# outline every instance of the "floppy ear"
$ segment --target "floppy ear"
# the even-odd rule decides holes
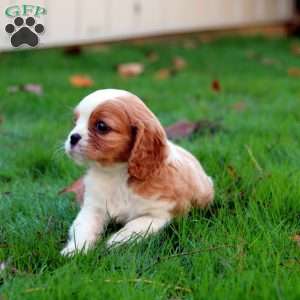
[[[142,122],[138,122],[133,125],[134,144],[129,158],[128,169],[129,175],[139,180],[144,180],[148,177],[155,174],[159,169],[162,165],[166,157],[166,136],[164,130],[159,123],[152,126],[145,126]]]

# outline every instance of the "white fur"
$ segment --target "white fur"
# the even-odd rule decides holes
[[[174,206],[172,202],[158,200],[155,195],[150,199],[144,199],[134,193],[128,186],[127,182],[128,178],[127,167],[127,163],[119,164],[112,167],[102,167],[100,164],[93,162],[84,179],[85,190],[84,201],[81,210],[72,225],[69,231],[69,240],[66,246],[61,253],[64,255],[70,255],[77,251],[81,250],[85,251],[94,245],[97,239],[103,231],[107,223],[112,219],[125,224],[125,226],[118,232],[112,235],[106,244],[110,247],[126,242],[131,239],[138,239],[147,235],[158,231],[171,220],[170,212]],[[79,113],[79,118],[76,123],[75,127],[71,132],[65,144],[66,152],[79,163],[84,160],[80,150],[87,142],[88,132],[87,125],[89,117],[95,108],[100,104],[109,99],[111,100],[119,96],[129,94],[128,92],[117,90],[101,90],[91,94],[82,100],[76,109]],[[70,135],[73,133],[78,133],[82,135],[82,138],[76,146],[76,150],[70,149]],[[169,153],[174,153],[175,149]],[[172,148],[175,146],[170,144]]]
[[[156,232],[169,222],[171,218],[169,211],[173,208],[174,204],[166,201],[158,201],[154,195],[153,199],[144,199],[136,195],[128,188],[127,181],[128,177],[127,170],[127,164],[122,164],[118,165],[113,168],[104,168],[96,164],[89,169],[84,179],[85,189],[84,203],[82,208],[70,229],[69,234],[69,241],[62,253],[63,255],[71,254],[77,250],[88,250],[96,241],[103,231],[107,223],[111,220],[126,224],[120,231],[116,233],[108,240],[107,245],[111,247],[134,238],[139,238],[147,235]]]
[[[173,208],[173,204],[169,202],[159,201],[154,197],[153,199],[144,199],[136,195],[128,188],[127,181],[128,177],[126,164],[121,164],[112,169],[104,168],[98,165],[92,166],[85,177],[84,182],[86,191],[82,208],[70,229],[69,234],[69,241],[62,254],[71,254],[77,250],[88,250],[96,241],[103,231],[107,223],[112,219],[127,225],[116,233],[108,240],[107,245],[111,247],[122,242],[126,242],[132,238],[139,238],[159,230],[170,221],[171,217],[169,211]]]

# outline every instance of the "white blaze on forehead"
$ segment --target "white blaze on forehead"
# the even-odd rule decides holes
[[[112,89],[102,89],[104,90],[99,90],[92,93],[85,97],[78,105],[75,110],[79,113],[79,118],[83,117],[87,120],[91,114],[95,109],[97,106],[103,103],[108,100],[112,100],[115,98],[123,96],[128,96],[132,95],[132,94],[124,90]]]

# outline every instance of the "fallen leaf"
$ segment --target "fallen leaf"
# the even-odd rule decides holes
[[[69,80],[72,86],[76,87],[81,88],[91,87],[94,83],[94,82],[88,75],[80,74],[75,74],[77,75],[72,75]]]
[[[288,75],[291,77],[300,77],[300,68],[294,67],[292,67],[288,69]]]
[[[168,138],[172,139],[176,139],[189,136],[193,133],[194,133],[197,127],[196,123],[192,122],[184,121],[180,121],[176,123],[165,128]]]
[[[65,47],[64,49],[64,53],[67,55],[77,56],[81,54],[82,53],[82,49],[81,47],[77,45],[78,46],[73,46]]]
[[[218,123],[207,120],[200,120],[195,122],[183,121],[176,122],[176,123],[165,128],[168,138],[174,140],[182,138],[191,136],[192,134],[199,133],[203,133],[206,131],[208,131],[213,134],[214,133],[220,129],[220,125]]]
[[[75,194],[75,198],[77,202],[78,202],[81,207],[83,203],[84,187],[83,178],[79,178],[79,179],[72,183],[72,184],[65,188],[60,191],[59,190],[59,194],[68,193],[73,193]]]
[[[147,58],[149,62],[153,63],[159,60],[159,56],[156,52],[152,51],[147,54]]]
[[[240,112],[244,111],[246,108],[246,103],[244,101],[241,101],[237,102],[233,104],[231,105],[233,106],[231,106],[233,110]]]
[[[32,83],[29,83],[25,84],[9,86],[7,90],[11,93],[22,92],[26,92],[34,94],[39,95],[39,96],[43,94],[43,87],[39,84]]]
[[[4,122],[4,118],[1,114],[0,117],[0,124]]]
[[[167,68],[164,68],[160,69],[156,72],[154,76],[156,78],[154,79],[160,80],[164,80],[168,79],[171,75],[171,70]]]
[[[300,45],[299,43],[295,43],[291,45],[291,51],[294,55],[299,56],[300,54]]]
[[[186,60],[183,58],[178,56],[173,58],[173,66],[175,70],[176,71],[180,71],[186,68],[187,64]]]
[[[220,92],[221,90],[221,86],[219,81],[217,80],[213,80],[211,84],[211,86],[212,90],[216,92]]]
[[[127,63],[118,65],[118,73],[121,77],[126,78],[131,77],[135,77],[143,73],[144,69],[144,65],[140,63],[134,62],[132,63]]]

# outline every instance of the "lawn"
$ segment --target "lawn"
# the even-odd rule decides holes
[[[196,37],[168,42],[123,43],[101,48],[87,48],[79,55],[67,55],[60,49],[42,50],[0,54],[0,262],[3,269],[0,273],[0,299],[241,299],[300,299],[299,273],[300,269],[299,246],[294,240],[300,232],[300,191],[299,187],[300,149],[300,70],[300,56],[290,48],[297,41],[289,38],[229,37],[202,42]],[[58,254],[66,240],[68,227],[79,210],[72,194],[58,195],[59,191],[85,172],[64,156],[61,146],[72,125],[72,108],[83,97],[94,90],[109,87],[126,89],[140,96],[166,126],[183,119],[194,121],[206,119],[220,124],[220,130],[214,133],[206,132],[176,141],[199,158],[207,172],[214,178],[216,190],[215,202],[210,209],[203,211],[194,210],[187,216],[177,219],[161,233],[138,244],[132,244],[107,252],[103,239],[88,255],[65,258]],[[131,61],[139,61],[145,64],[145,73],[135,78],[121,78],[116,71],[117,64]],[[187,67],[168,78],[157,78],[157,70],[170,66],[175,55],[186,59]],[[43,86],[44,92],[41,96],[21,91],[13,93],[7,87],[26,83],[37,83]],[[70,85],[69,78],[74,74],[88,74],[94,81],[94,86],[86,88],[77,88]],[[159,58],[154,62],[148,57],[150,52]],[[116,229],[113,225],[110,232]]]

